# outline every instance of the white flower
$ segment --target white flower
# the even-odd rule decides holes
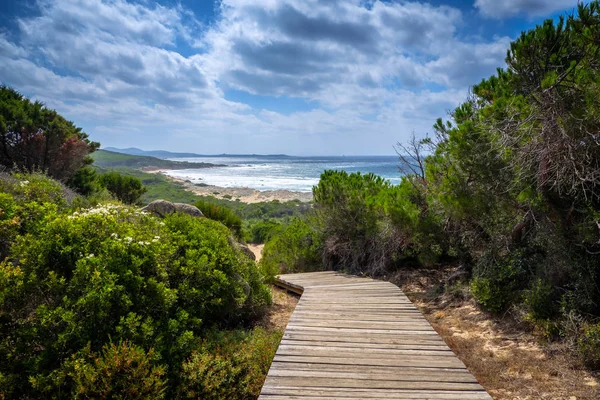
[[[29,181],[27,180],[22,181],[20,182],[20,186],[23,187],[27,185],[28,183],[29,185]]]
[[[87,258],[90,259],[96,256],[92,253],[88,255]]]

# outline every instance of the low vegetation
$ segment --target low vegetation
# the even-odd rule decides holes
[[[240,330],[262,314],[271,301],[270,292],[255,264],[231,244],[229,228],[216,221],[184,215],[173,215],[161,220],[118,202],[103,203],[91,208],[78,208],[79,198],[64,186],[40,173],[1,175],[0,228],[3,260],[0,264],[0,357],[0,387],[7,398],[47,398],[98,397],[158,398],[212,393],[213,398],[251,398],[257,395],[279,337],[263,330]],[[221,397],[216,390],[222,383],[220,375],[232,371],[245,375]]]
[[[314,190],[314,210],[308,218],[290,224],[267,242],[261,263],[267,272],[276,273],[279,267],[291,272],[325,268],[375,276],[389,276],[400,269],[429,267],[444,264],[461,265],[460,273],[480,307],[498,315],[509,312],[541,333],[546,340],[572,343],[571,348],[589,368],[598,368],[600,357],[600,143],[598,139],[600,103],[600,3],[595,1],[578,7],[578,14],[547,22],[524,34],[511,44],[506,60],[508,68],[474,86],[470,97],[452,112],[448,121],[437,120],[434,137],[398,144],[404,176],[400,185],[393,186],[375,176],[326,171]]]

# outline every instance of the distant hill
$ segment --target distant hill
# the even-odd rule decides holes
[[[94,160],[94,165],[105,168],[118,167],[128,167],[138,169],[189,169],[208,168],[218,166],[217,164],[179,161],[172,161],[150,156],[126,154],[120,152],[116,152],[105,150],[98,150],[90,155]]]
[[[227,154],[205,155],[194,153],[187,153],[173,152],[161,150],[154,150],[148,151],[133,147],[122,149],[111,147],[107,147],[102,150],[124,154],[155,157],[160,159],[179,158],[216,157],[238,157],[251,156],[269,158],[277,157],[275,158],[291,157],[284,154],[271,154],[267,155],[247,154]]]
[[[185,158],[202,157],[204,156],[199,154],[193,153],[184,153],[172,152],[161,150],[154,150],[150,151],[142,150],[138,148],[128,148],[122,149],[111,147],[107,147],[102,150],[113,152],[126,154],[140,156],[148,156],[157,158],[161,159],[172,158]]]

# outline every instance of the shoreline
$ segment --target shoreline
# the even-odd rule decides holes
[[[238,201],[249,204],[254,203],[276,201],[285,202],[297,200],[301,202],[309,202],[313,200],[312,192],[300,192],[282,189],[261,191],[260,190],[246,187],[225,187],[203,184],[199,185],[185,180],[173,177],[165,173],[171,169],[150,169],[143,171],[147,173],[159,174],[172,181],[180,183],[187,190],[201,196],[212,196],[219,199],[234,201]]]

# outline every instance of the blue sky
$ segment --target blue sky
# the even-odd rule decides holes
[[[393,145],[412,134],[423,135],[430,132],[433,122],[466,98],[469,87],[504,66],[504,59],[510,40],[544,20],[574,10],[577,0],[453,0],[428,2],[357,0],[199,0],[193,1],[59,0],[7,0],[0,2],[0,81],[62,113],[104,146],[214,153],[284,153],[298,155],[327,155],[394,154]]]

